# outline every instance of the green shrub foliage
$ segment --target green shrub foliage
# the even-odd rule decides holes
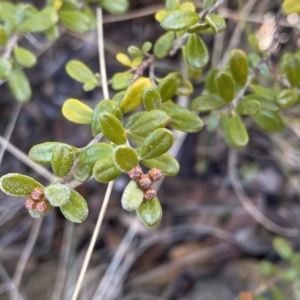
[[[204,0],[202,11],[198,11],[193,2],[181,2],[177,0],[166,0],[165,8],[154,15],[164,31],[153,45],[148,40],[140,47],[129,45],[127,53],[118,53],[115,58],[125,69],[113,75],[110,81],[111,88],[117,92],[112,99],[102,99],[93,109],[77,99],[67,99],[63,105],[62,112],[65,118],[73,123],[90,125],[92,142],[82,149],[60,142],[47,142],[33,146],[29,153],[30,159],[39,164],[51,165],[53,172],[59,179],[45,188],[33,179],[20,174],[9,174],[2,177],[0,186],[3,192],[11,195],[28,197],[25,204],[31,216],[35,218],[43,217],[55,207],[59,207],[66,218],[73,222],[81,222],[88,216],[88,205],[81,195],[65,185],[73,178],[83,183],[93,176],[98,182],[107,183],[117,178],[123,173],[128,173],[132,180],[124,190],[122,205],[124,209],[135,210],[140,221],[150,228],[158,224],[162,216],[161,205],[152,184],[156,179],[151,177],[156,171],[168,176],[175,176],[179,171],[179,165],[175,157],[167,153],[174,141],[173,129],[189,133],[199,132],[204,125],[198,113],[209,113],[209,130],[215,130],[218,124],[229,147],[245,147],[250,139],[244,118],[249,118],[264,130],[272,132],[282,130],[285,126],[281,111],[298,103],[300,84],[300,51],[286,54],[281,58],[280,68],[275,77],[269,69],[268,64],[272,49],[261,52],[253,34],[248,39],[254,53],[247,54],[241,49],[232,49],[227,66],[221,69],[209,69],[210,54],[203,39],[203,35],[214,35],[226,30],[226,21],[216,13],[216,9],[222,1]],[[76,1],[48,0],[47,5],[40,10],[31,4],[0,2],[0,48],[4,54],[0,57],[0,79],[6,81],[16,100],[24,103],[29,101],[32,93],[29,82],[23,69],[35,67],[37,61],[36,54],[18,44],[18,37],[27,34],[43,33],[50,40],[58,39],[62,27],[80,34],[95,30],[97,25],[95,14],[87,1],[79,5]],[[99,75],[93,73],[82,61],[72,60],[65,65],[67,74],[82,85],[85,92],[99,87]],[[160,78],[154,75],[155,62],[180,52],[186,72],[171,72]],[[189,108],[176,104],[176,96],[190,96],[194,93],[193,79],[201,77],[205,80],[205,92],[193,97]],[[129,0],[98,0],[98,4],[111,13],[118,14],[125,12],[129,6]],[[285,0],[283,4],[283,11],[287,14],[300,12],[298,1]],[[255,78],[258,74],[274,85],[274,90],[259,85]],[[36,188],[43,188],[42,199],[34,200],[32,195]],[[151,169],[149,174],[140,173],[139,164]]]

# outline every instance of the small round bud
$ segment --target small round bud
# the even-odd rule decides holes
[[[144,198],[148,200],[149,200],[153,199],[156,195],[156,190],[152,187],[148,188],[150,189],[145,190],[144,194]]]
[[[32,210],[36,208],[36,206],[37,202],[36,202],[30,197],[28,197],[25,201],[24,203],[27,210]]]
[[[50,208],[49,203],[47,200],[44,199],[39,201],[36,204],[36,210],[41,213],[46,213],[49,209]]]
[[[129,177],[134,180],[139,180],[143,174],[143,172],[141,168],[142,167],[137,166],[135,167],[133,167],[128,173]]]
[[[42,198],[44,197],[44,189],[40,187],[36,187],[38,188],[34,188],[31,192],[31,197],[34,201],[38,201],[43,199]]]
[[[142,175],[139,181],[139,185],[142,189],[146,190],[150,188],[152,184],[152,181],[148,175]]]
[[[148,174],[151,179],[151,180],[155,182],[160,180],[163,176],[163,174],[161,170],[157,168],[152,168],[148,173]]]

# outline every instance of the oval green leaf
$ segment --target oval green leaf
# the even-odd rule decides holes
[[[152,159],[140,161],[150,169],[152,168],[156,168],[160,169],[163,173],[164,174],[168,176],[174,176],[179,172],[180,168],[178,161],[171,155],[167,153],[164,154],[158,157]]]
[[[30,68],[36,65],[37,61],[37,59],[34,53],[25,48],[18,46],[14,48],[14,55],[16,59],[21,65],[25,67]]]
[[[61,206],[67,203],[69,200],[71,194],[71,190],[66,186],[61,184],[54,184],[45,188],[45,196],[52,206],[57,207]]]
[[[216,95],[202,95],[192,100],[191,104],[191,108],[194,110],[201,112],[206,112],[217,109],[225,105],[226,103],[222,98]]]
[[[99,121],[101,129],[102,132],[105,137],[112,142],[119,145],[121,144],[125,144],[127,140],[125,132],[125,130],[122,125],[119,119],[112,114],[107,112],[106,112],[99,114]]]
[[[60,177],[64,177],[70,170],[75,160],[75,154],[72,148],[67,145],[63,144],[57,144],[59,145],[55,146],[52,152],[51,160],[51,164],[53,172],[56,176]]]
[[[276,237],[273,241],[273,246],[276,252],[285,260],[289,261],[293,258],[294,254],[294,252],[291,246],[288,241],[284,238],[280,237]]]
[[[141,223],[150,228],[155,226],[158,225],[162,217],[162,209],[159,201],[157,197],[156,197],[151,200],[144,199],[139,207],[136,211],[139,219]]]
[[[242,115],[254,115],[258,113],[261,109],[261,105],[259,101],[255,100],[245,100],[238,103],[238,105],[236,107],[237,112]]]
[[[143,201],[144,192],[138,185],[136,181],[133,180],[128,183],[123,193],[121,201],[123,209],[130,211],[138,209],[141,204]]]
[[[235,112],[230,119],[229,122],[229,133],[231,137],[231,139],[233,143],[236,147],[242,147],[246,146],[249,140],[249,137],[246,129],[244,124],[240,118]]]
[[[170,31],[182,31],[193,25],[199,21],[200,17],[197,13],[191,11],[183,10],[176,10],[166,14],[166,15],[162,20],[160,24],[165,30]]]
[[[67,119],[72,122],[79,124],[91,124],[92,120],[93,110],[88,106],[79,100],[75,99],[67,99],[64,103],[62,107],[62,113],[66,119]]]
[[[156,41],[156,42],[154,45],[154,50],[153,48],[154,54],[157,58],[162,59],[168,56],[172,48],[174,40],[174,33],[172,32],[168,32],[164,34]]]
[[[113,14],[121,14],[127,11],[129,7],[129,1],[127,0],[113,0],[115,1],[107,0],[99,0],[101,6],[106,10]]]
[[[112,88],[115,90],[119,90],[126,89],[130,84],[133,77],[133,75],[132,73],[124,72],[119,72],[121,73],[116,73],[112,78]]]
[[[12,68],[11,64],[8,60],[0,58],[0,79],[8,79],[6,78],[10,75]]]
[[[234,96],[234,84],[232,78],[224,72],[219,72],[215,79],[216,81],[217,92],[220,97],[227,103],[229,103],[233,100]]]
[[[292,87],[299,87],[300,85],[300,59],[295,55],[290,55],[286,57],[284,61],[284,71]]]
[[[216,4],[217,0],[204,0],[203,3],[203,9],[206,11],[210,10],[215,4]]]
[[[91,82],[97,85],[98,81],[95,75],[94,74],[87,65],[78,60],[72,60],[67,63],[66,67],[66,71],[69,76],[75,80],[81,83],[86,83]]]
[[[85,14],[78,11],[60,11],[58,12],[59,18],[60,20],[65,27],[71,30],[79,33],[83,33],[89,30],[90,30],[90,21],[89,17]]]
[[[211,30],[213,34],[216,34],[225,30],[226,28],[226,23],[223,17],[219,16],[220,15],[212,14],[211,13],[206,15],[205,20],[210,27],[210,31]]]
[[[79,164],[76,169],[73,175],[74,179],[80,182],[86,182],[92,175],[93,169],[93,165],[91,165]]]
[[[174,140],[174,136],[172,132],[164,128],[161,128],[154,131],[150,134],[148,135],[143,144],[139,154],[139,159],[141,160],[145,160],[154,158],[160,156],[168,151],[172,145]]]
[[[120,170],[124,172],[128,172],[134,167],[138,166],[138,157],[136,151],[131,147],[124,145],[122,145],[115,148],[113,154],[113,159],[115,164]]]
[[[169,100],[176,94],[177,90],[177,82],[175,78],[171,77],[166,77],[166,78],[160,81],[158,86],[157,88],[161,96],[162,102],[168,101]]]
[[[281,91],[280,91],[277,96],[276,99],[276,103],[281,107],[286,108],[284,107],[289,107],[296,103],[297,99],[298,99],[298,95],[296,91],[291,89],[285,89]]]
[[[230,123],[230,118],[228,114],[226,113],[222,113],[221,116],[221,129],[225,143],[230,147],[235,147],[235,143],[234,145],[231,135],[229,131]]]
[[[51,164],[51,160],[53,149],[60,143],[58,142],[46,142],[34,146],[31,148],[28,155],[31,160],[39,164]]]
[[[112,157],[108,157],[104,159],[101,159],[94,165],[93,170],[93,175],[97,181],[104,183],[107,183],[115,179],[121,175],[122,171],[116,166]]]
[[[155,89],[151,87],[147,87],[149,88],[144,89],[143,94],[143,104],[145,108],[145,110],[149,111],[157,109],[161,109],[162,104],[162,100],[159,92]]]
[[[187,55],[187,51],[186,47],[188,46],[182,46],[182,54],[185,67],[188,74],[191,78],[195,78],[199,77],[202,73],[202,69],[196,69],[191,66],[188,59]]]
[[[71,190],[71,192],[69,200],[66,204],[60,207],[60,209],[65,218],[75,223],[80,223],[85,220],[88,215],[88,206],[84,198],[77,192],[73,190]]]
[[[230,70],[234,80],[240,85],[243,86],[246,84],[248,76],[248,62],[246,54],[241,50],[239,49],[235,49],[231,51],[230,56],[229,67],[230,65]]]
[[[255,123],[261,127],[263,130],[271,132],[278,131],[282,130],[285,126],[283,121],[279,113],[266,110],[261,110],[259,113],[253,116],[252,117]]]
[[[195,115],[194,114],[190,112],[185,112],[187,113],[175,113],[171,115],[171,121],[170,126],[176,129],[184,132],[193,133],[200,131],[203,127],[203,123],[199,116]]]
[[[41,184],[32,178],[31,177],[16,173],[10,173],[1,177],[0,182],[0,189],[5,193],[9,195],[16,196],[29,196],[32,190],[37,187],[43,187]]]
[[[81,164],[90,165],[94,165],[98,160],[111,156],[113,152],[113,148],[110,144],[106,143],[95,143],[97,144],[90,145],[79,154],[78,159]]]

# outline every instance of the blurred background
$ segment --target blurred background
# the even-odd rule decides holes
[[[275,234],[260,223],[244,208],[232,187],[232,182],[228,174],[228,157],[230,153],[219,131],[212,131],[205,128],[198,133],[179,136],[180,144],[174,150],[181,166],[181,171],[176,177],[166,178],[157,193],[163,208],[163,217],[161,223],[153,229],[147,229],[136,220],[135,214],[123,210],[120,203],[122,192],[128,181],[128,177],[124,175],[115,182],[114,189],[80,294],[80,299],[139,299],[251,300],[260,288],[268,296],[269,281],[259,269],[258,264],[263,258],[285,268],[284,264],[273,249],[272,242]],[[57,41],[50,44],[42,35],[35,35],[34,39],[23,38],[19,43],[33,51],[39,56],[37,67],[25,70],[32,84],[33,96],[29,103],[21,106],[13,99],[5,82],[0,85],[0,142],[1,176],[8,173],[25,173],[46,185],[52,180],[48,173],[30,166],[26,155],[33,145],[48,141],[66,142],[77,147],[84,147],[92,138],[89,126],[73,124],[62,117],[61,105],[68,98],[78,98],[93,108],[103,97],[100,87],[91,92],[84,92],[80,83],[74,81],[66,74],[65,65],[71,59],[83,60],[94,72],[99,72],[99,68],[96,31],[81,35],[65,30]],[[82,224],[73,224],[65,219],[57,209],[40,221],[30,218],[24,206],[24,199],[0,194],[0,300],[8,299],[14,278],[20,280],[19,299],[70,299],[89,243],[104,196],[107,185],[91,180],[76,188],[88,202],[90,214]],[[282,133],[268,135],[249,121],[250,144],[237,152],[237,162],[238,179],[256,209],[281,228],[300,228],[300,209],[299,202],[300,140],[299,105],[285,111],[287,127]],[[275,16],[282,1],[228,0],[219,8],[219,14],[226,18],[227,29],[218,35],[203,37],[211,56],[210,65],[205,68],[222,67],[227,63],[229,50],[241,47],[247,54],[252,51],[246,37],[252,32],[258,37],[261,49],[267,49],[275,27]],[[154,42],[164,31],[154,19],[154,12],[164,7],[164,1],[133,0],[127,13],[120,16],[104,15],[104,27],[106,66],[109,79],[116,72],[125,70],[115,59],[116,52],[124,52],[131,45],[141,46],[145,41]],[[274,56],[275,65],[283,52],[294,52],[300,45],[300,23],[299,14],[288,18],[282,17],[278,49]],[[160,77],[173,70],[183,70],[181,55],[177,54],[172,58],[155,63],[155,74]],[[278,281],[288,300],[295,299],[291,282]],[[201,94],[204,88],[204,75],[194,81],[195,89],[191,99]],[[288,239],[295,250],[300,249],[299,237],[291,237],[287,229]],[[191,100],[182,97],[176,100],[180,103],[187,103]],[[43,6],[43,1],[32,1],[39,7]],[[200,8],[203,1],[194,1]],[[24,271],[20,279],[20,272],[23,265]],[[204,115],[203,120],[207,122],[208,116]],[[111,98],[115,92],[110,90]]]

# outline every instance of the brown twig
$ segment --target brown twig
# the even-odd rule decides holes
[[[150,67],[154,64],[155,58],[155,56],[154,55],[150,55],[148,59],[144,61],[143,62],[142,64],[138,66],[131,81],[130,85],[132,85],[143,73],[146,68]]]

